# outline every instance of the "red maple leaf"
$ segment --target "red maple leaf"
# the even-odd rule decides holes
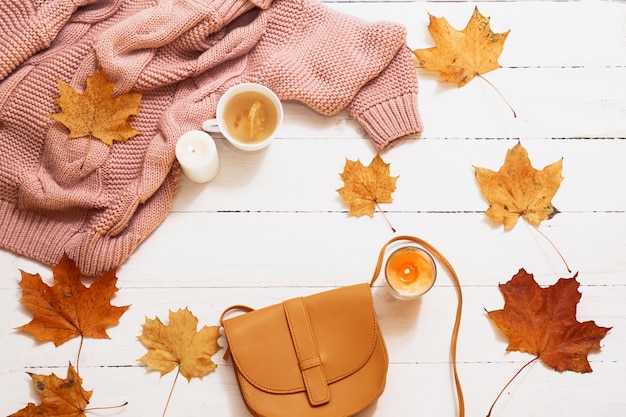
[[[538,359],[550,367],[560,372],[568,370],[583,373],[592,371],[586,355],[591,351],[600,349],[600,341],[611,328],[597,326],[594,321],[579,322],[576,318],[576,307],[581,298],[581,294],[578,290],[580,283],[576,280],[577,274],[570,278],[560,278],[554,285],[547,287],[540,287],[531,275],[522,268],[518,272],[507,284],[500,284],[499,288],[505,299],[504,309],[488,312],[489,316],[495,323],[509,338],[508,351],[517,351],[529,353],[536,356],[530,362],[526,363],[506,385],[496,400],[517,375],[527,366]]]

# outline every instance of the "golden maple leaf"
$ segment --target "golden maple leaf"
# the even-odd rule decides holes
[[[369,166],[364,166],[359,160],[353,161],[346,159],[344,170],[340,175],[344,183],[344,187],[336,190],[341,196],[344,202],[350,205],[348,214],[357,216],[366,215],[373,216],[376,208],[379,203],[388,203],[392,202],[392,194],[396,187],[397,177],[390,177],[390,164],[384,162],[380,155],[376,154]]]
[[[498,172],[483,168],[475,167],[475,174],[482,193],[490,205],[485,214],[494,221],[503,224],[505,231],[513,228],[520,216],[533,226],[537,226],[544,220],[550,219],[559,212],[553,205],[551,201],[558,189],[562,180],[562,159],[547,166],[540,170],[536,170],[532,166],[525,148],[519,142],[512,148],[507,151],[505,162]]]
[[[139,359],[151,370],[158,370],[163,375],[168,373],[178,366],[180,373],[189,380],[193,377],[203,377],[215,369],[217,365],[211,360],[211,356],[221,348],[216,340],[220,337],[219,326],[204,326],[197,332],[198,319],[186,308],[175,312],[169,311],[169,325],[164,325],[159,318],[151,319],[146,318],[146,322],[143,326],[143,332],[139,339],[149,352]]]
[[[74,261],[64,254],[59,263],[52,268],[54,280],[54,286],[49,286],[43,282],[38,274],[34,275],[21,271],[22,278],[20,285],[23,293],[20,302],[32,312],[34,317],[29,323],[17,329],[33,334],[40,341],[52,341],[57,346],[75,337],[109,338],[106,329],[111,326],[117,325],[121,315],[130,307],[126,306],[119,307],[110,305],[110,299],[117,291],[116,285],[117,279],[114,270],[106,272],[96,278],[94,282],[87,288],[81,281],[81,274]]]
[[[416,50],[412,51],[425,69],[432,70],[440,72],[440,81],[457,83],[460,88],[476,76],[490,71],[499,68],[498,58],[502,52],[505,41],[510,31],[498,34],[493,32],[490,27],[490,19],[483,16],[476,7],[466,27],[460,31],[452,27],[445,18],[438,18],[429,14],[430,20],[428,28],[436,44],[434,47]]]
[[[92,393],[83,389],[82,384],[82,380],[79,376],[74,367],[70,365],[65,379],[60,378],[53,374],[46,376],[29,373],[33,382],[33,386],[35,390],[39,395],[42,401],[40,405],[30,403],[23,409],[8,417],[64,416],[71,417],[86,417],[85,411]]]
[[[107,145],[112,145],[114,141],[126,141],[139,133],[127,124],[128,117],[137,114],[142,97],[142,93],[127,93],[117,96],[113,96],[114,84],[108,80],[103,70],[99,68],[95,73],[87,77],[84,93],[79,93],[68,84],[58,80],[60,95],[56,102],[61,106],[62,112],[48,115],[70,129],[69,138],[93,137],[97,138]]]

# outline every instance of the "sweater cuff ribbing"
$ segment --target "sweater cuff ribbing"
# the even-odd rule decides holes
[[[365,129],[379,151],[388,147],[391,142],[401,139],[410,137],[417,134],[422,131],[423,127],[419,114],[417,100],[417,93],[408,93],[403,95],[375,105],[367,109],[354,117]]]

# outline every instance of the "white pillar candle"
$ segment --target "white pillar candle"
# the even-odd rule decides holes
[[[199,183],[204,183],[210,181],[216,176],[219,169],[219,159],[215,143],[212,137],[205,132],[198,130],[192,130],[182,135],[177,142],[176,147],[176,157],[180,164],[185,175],[192,181]]]

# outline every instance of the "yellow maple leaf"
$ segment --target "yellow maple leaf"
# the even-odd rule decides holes
[[[66,126],[70,131],[68,138],[94,137],[108,145],[112,145],[114,141],[126,141],[139,133],[127,124],[128,117],[137,114],[142,97],[142,93],[127,93],[117,96],[113,96],[114,84],[108,80],[103,70],[99,68],[95,73],[87,77],[84,93],[80,93],[68,84],[58,80],[60,95],[57,101],[63,111],[48,116]]]
[[[390,177],[390,164],[384,162],[380,155],[376,154],[369,166],[364,166],[359,160],[353,161],[346,159],[344,170],[340,175],[344,183],[344,187],[336,190],[347,204],[349,204],[349,210],[348,214],[357,216],[366,215],[373,216],[376,208],[379,203],[388,203],[392,202],[392,194],[396,187],[397,177]]]
[[[139,339],[147,349],[148,353],[138,360],[147,365],[149,370],[158,370],[163,376],[178,366],[178,372],[189,380],[194,377],[203,377],[215,369],[217,365],[211,360],[211,356],[221,348],[217,341],[220,336],[219,326],[205,326],[197,332],[198,319],[186,308],[175,312],[169,311],[169,325],[164,325],[159,318],[151,319],[146,318],[146,322],[143,326],[143,332]]]
[[[553,205],[551,201],[558,189],[562,180],[562,159],[547,166],[541,170],[533,169],[526,150],[519,142],[512,148],[507,151],[505,162],[498,172],[483,168],[475,167],[475,174],[482,193],[490,205],[485,214],[494,221],[503,224],[505,231],[513,228],[520,216],[533,226],[537,226],[544,220],[550,219],[559,212]]]
[[[490,71],[499,68],[498,58],[502,52],[505,41],[510,31],[498,34],[493,32],[490,27],[490,19],[482,15],[476,7],[466,27],[460,31],[451,26],[445,18],[438,18],[429,14],[430,20],[428,28],[436,44],[434,47],[414,50],[413,52],[425,69],[432,70],[440,72],[440,81],[457,83],[460,88],[476,76]]]

